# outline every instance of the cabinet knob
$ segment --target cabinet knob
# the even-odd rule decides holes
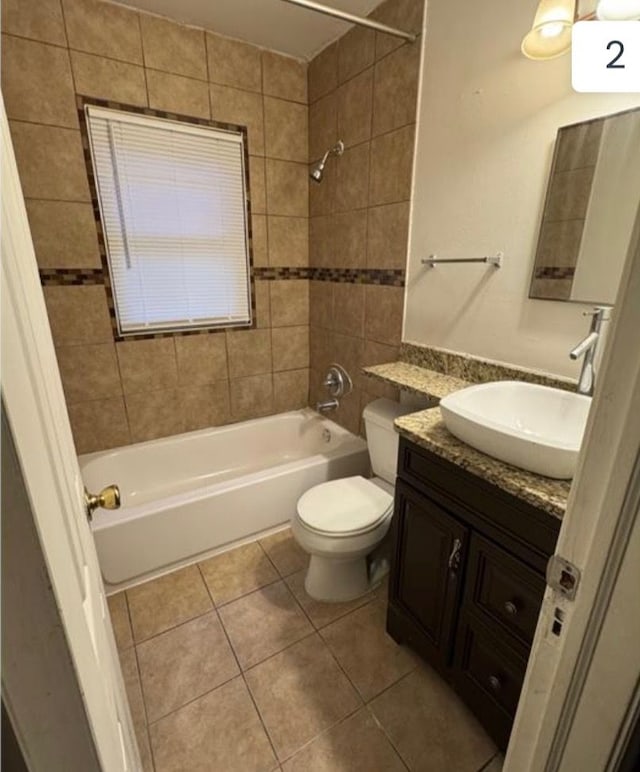
[[[504,610],[505,608],[506,613],[512,616],[516,615],[518,612],[518,608],[515,603],[511,601],[507,601],[504,605]]]
[[[494,692],[498,692],[500,690],[502,685],[500,680],[497,676],[493,675],[489,677],[489,684],[491,688]]]

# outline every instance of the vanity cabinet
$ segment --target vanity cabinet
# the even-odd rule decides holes
[[[544,572],[547,560],[554,550],[561,521],[402,437],[400,441],[394,517],[392,523],[393,550],[387,628],[394,639],[411,647],[447,679],[502,749],[506,748],[519,697],[545,587]]]

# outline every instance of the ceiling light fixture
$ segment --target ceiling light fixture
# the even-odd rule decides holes
[[[576,17],[576,0],[540,0],[532,28],[522,41],[521,51],[526,57],[536,60],[549,60],[560,56],[570,51],[572,27]]]
[[[596,15],[598,20],[611,21],[619,21],[640,20],[640,0],[600,0],[597,8]]]

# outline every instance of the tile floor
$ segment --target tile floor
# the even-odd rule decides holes
[[[386,587],[351,603],[324,604],[307,597],[303,586],[306,558],[287,530],[109,597],[109,605],[145,772],[370,772],[499,772],[502,764],[495,747],[470,713],[437,675],[385,633]]]

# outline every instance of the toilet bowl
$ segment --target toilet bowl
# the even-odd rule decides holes
[[[380,563],[371,559],[372,554],[388,532],[393,513],[395,476],[398,440],[393,424],[395,418],[413,410],[387,399],[381,399],[368,404],[363,413],[372,465],[375,477],[368,479],[358,476],[329,481],[315,486],[307,491],[300,497],[292,524],[293,536],[303,549],[311,555],[305,581],[305,591],[314,599],[327,602],[342,602],[352,600],[365,594],[381,581],[385,573]]]

